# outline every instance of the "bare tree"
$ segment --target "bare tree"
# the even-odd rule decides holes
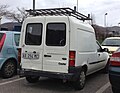
[[[0,17],[1,17],[7,14],[8,12],[7,8],[10,6],[6,5],[0,5]]]
[[[25,11],[25,8],[20,8],[22,9],[18,8],[17,7],[17,11],[9,11],[5,16],[6,18],[11,20],[16,21],[20,23],[23,23],[24,19],[28,17],[29,14]]]

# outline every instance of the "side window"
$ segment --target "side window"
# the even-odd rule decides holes
[[[46,37],[46,45],[49,46],[65,46],[66,42],[66,24],[64,23],[49,23],[47,24]]]
[[[27,23],[26,33],[25,40],[25,44],[28,45],[41,45],[42,41],[42,24],[40,23],[29,23],[28,25]]]
[[[14,34],[14,38],[16,46],[19,46],[20,34]]]
[[[98,42],[96,42],[97,47],[97,51],[100,52],[101,52],[102,49]]]

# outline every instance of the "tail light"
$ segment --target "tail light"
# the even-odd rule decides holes
[[[75,66],[75,51],[69,51],[69,66]]]
[[[113,54],[110,59],[110,65],[113,66],[120,66],[120,52],[117,52]]]
[[[5,38],[6,38],[6,34],[4,34],[1,39],[0,42],[0,51],[1,51],[4,44]]]
[[[21,48],[16,49],[18,50],[18,63],[21,63]]]

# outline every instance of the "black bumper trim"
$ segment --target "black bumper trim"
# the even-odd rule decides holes
[[[45,77],[56,78],[68,80],[73,81],[77,79],[81,70],[81,67],[69,67],[69,69],[68,73],[64,73],[54,72],[42,71],[38,70],[26,69],[22,69],[19,71],[19,75],[20,77],[33,76],[40,76]]]
[[[91,62],[89,63],[90,65],[100,63],[106,61],[104,60],[99,60],[101,61]]]

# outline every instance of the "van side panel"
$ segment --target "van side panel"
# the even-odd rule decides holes
[[[86,65],[88,67],[87,70],[88,68],[87,74],[89,73],[93,73],[91,72],[96,71],[96,64],[94,64],[90,65],[91,62],[96,62],[97,60],[97,49],[96,44],[95,33],[93,29],[90,25],[84,24],[77,20],[70,19],[70,28],[71,26],[70,30],[71,28],[70,32],[71,30],[70,35],[70,50],[72,50],[76,51],[75,67],[76,66],[82,66]]]
[[[77,62],[76,65],[80,65],[80,63],[83,67],[83,65],[87,65],[88,66],[87,70],[88,68],[88,72],[86,73],[92,72],[98,69],[96,69],[96,64],[91,64],[90,66],[90,63],[95,62],[97,62],[97,53],[95,45],[96,47],[96,43],[94,33],[93,33],[86,31],[78,29],[76,37],[80,37],[78,36],[82,37],[76,41],[78,42],[76,43],[77,45],[76,62]]]

